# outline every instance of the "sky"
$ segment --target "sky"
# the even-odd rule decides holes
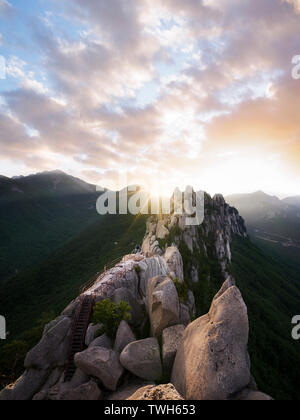
[[[0,61],[6,65],[0,72],[0,173],[8,177],[58,169],[104,187],[119,188],[131,183],[148,184],[156,192],[169,193],[176,187],[185,188],[186,184],[211,193],[234,194],[260,190],[283,197],[300,194],[300,80],[292,77],[293,57],[300,54],[300,0],[36,0],[0,0]]]

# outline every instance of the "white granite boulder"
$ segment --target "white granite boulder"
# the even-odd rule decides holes
[[[113,348],[112,347],[112,342],[110,338],[105,334],[104,334],[99,337],[95,339],[90,343],[89,348],[92,347],[101,347],[109,349]]]
[[[174,325],[179,324],[180,316],[180,305],[177,291],[173,281],[168,277],[159,276],[151,279],[148,284],[147,293],[147,303],[151,326],[152,335],[156,337],[160,337],[164,329]]]
[[[81,385],[76,388],[66,390],[60,393],[59,397],[58,399],[62,401],[97,401],[101,399],[102,393],[95,382],[91,380],[87,383]]]
[[[151,381],[155,381],[162,377],[162,367],[160,351],[158,340],[155,338],[149,338],[144,340],[138,341],[131,343],[125,348],[121,354],[120,360],[123,367],[136,376],[142,379]]]
[[[127,345],[131,343],[136,341],[136,338],[126,321],[122,321],[119,326],[116,336],[116,338],[114,346],[114,350],[119,353],[121,353]]]
[[[27,370],[31,368],[41,370],[46,370],[52,367],[64,366],[67,360],[71,337],[72,329],[72,320],[67,317],[60,317],[58,321],[54,321],[46,327],[45,332],[40,342],[27,354],[24,365]]]
[[[177,247],[176,246],[172,246],[172,247],[167,248],[164,255],[164,259],[165,259],[171,273],[174,273],[174,278],[175,276],[178,280],[180,284],[184,281],[183,262],[182,257]]]
[[[101,324],[95,324],[97,325],[91,324],[88,327],[86,334],[85,341],[85,345],[88,346],[94,341],[96,337],[98,332],[99,332],[101,328]]]
[[[163,356],[163,360],[164,372],[170,375],[172,370],[176,355],[178,349],[182,341],[183,335],[186,327],[183,325],[176,325],[168,328],[163,331],[162,340]]]
[[[149,280],[157,276],[167,276],[169,273],[169,269],[166,262],[164,258],[158,256],[154,257],[145,259],[139,263],[139,285],[140,293],[144,296],[142,297],[146,297],[147,289]]]
[[[247,349],[249,327],[247,309],[240,292],[236,287],[226,282],[213,301],[209,313],[190,324],[185,331],[182,343],[178,350],[173,369],[171,381],[183,397],[188,400],[226,400],[238,392],[247,387],[251,380],[250,371],[250,361]]]
[[[153,386],[148,386],[141,388],[133,395],[126,400],[132,400],[136,401],[141,400],[164,401],[170,401],[183,400],[182,396],[180,395],[172,384],[165,385]]]
[[[123,374],[124,370],[119,361],[119,354],[114,351],[109,349],[95,346],[97,347],[89,347],[86,351],[76,354],[74,360],[77,367],[87,375],[93,377],[97,378],[101,381],[105,388],[111,391],[115,391],[120,379]]]

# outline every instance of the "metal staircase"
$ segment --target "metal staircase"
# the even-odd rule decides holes
[[[73,322],[72,335],[71,343],[69,352],[68,363],[65,373],[65,382],[70,382],[75,372],[76,368],[74,361],[75,354],[84,350],[86,333],[89,323],[92,311],[94,304],[94,295],[86,295],[81,297],[81,299],[79,307],[76,312]]]

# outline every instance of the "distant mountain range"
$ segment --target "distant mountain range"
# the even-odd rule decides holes
[[[8,178],[4,176],[0,176],[0,200],[16,199],[20,199],[21,196],[25,194],[30,197],[42,196],[51,197],[59,197],[67,195],[72,195],[92,193],[96,191],[96,187],[77,178],[71,176],[61,171],[50,171],[27,176]]]
[[[24,177],[9,178],[0,176],[0,307],[14,327],[9,329],[11,334],[19,333],[32,326],[39,315],[50,310],[57,311],[61,310],[67,302],[77,296],[79,287],[115,258],[130,252],[142,240],[145,230],[146,219],[135,220],[135,215],[117,216],[112,215],[100,216],[96,210],[96,202],[100,195],[95,186],[59,171],[52,171]],[[19,311],[14,311],[17,305]]]
[[[281,258],[294,264],[300,264],[300,196],[292,197],[281,200],[277,197],[268,195],[260,191],[252,194],[245,194],[233,195],[226,197],[228,203],[236,207],[243,218],[245,219],[248,231],[254,241],[274,256],[278,258]]]
[[[59,171],[54,171],[23,177],[8,178],[0,175],[0,230],[1,234],[0,253],[0,284],[25,268],[38,263],[50,256],[52,252],[61,246],[72,237],[79,233],[96,220],[98,216],[95,209],[97,197],[99,197],[95,186]]]
[[[299,208],[300,210],[300,196],[296,196],[294,197],[290,197],[283,200],[282,201],[287,204],[291,206],[294,206]]]
[[[16,177],[10,178],[0,175],[0,230],[1,234],[0,253],[0,283],[19,273],[24,269],[44,261],[55,251],[100,218],[95,209],[97,199],[99,195],[96,190],[96,186],[88,183],[59,171],[51,171],[23,177]],[[300,265],[300,196],[290,197],[283,200],[259,191],[252,194],[239,194],[226,197],[227,202],[237,208],[245,220],[249,232],[254,241],[274,256],[281,258]]]

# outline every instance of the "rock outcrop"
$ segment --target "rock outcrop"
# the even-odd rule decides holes
[[[95,339],[90,343],[89,348],[94,347],[101,347],[109,349],[113,348],[112,347],[112,342],[110,338],[105,334],[104,334],[99,337]]]
[[[157,338],[150,338],[143,340],[134,342],[128,345],[123,351],[121,355],[120,359],[122,366],[134,375],[140,378],[147,380],[154,381],[159,380],[162,376],[162,367],[159,344]]]
[[[166,384],[168,385],[152,386],[146,386],[138,390],[135,394],[131,396],[128,400],[144,400],[161,401],[168,400],[170,401],[183,400],[182,396],[178,393],[172,384]]]
[[[107,400],[112,401],[124,401],[131,398],[129,397],[131,397],[140,389],[147,386],[153,386],[156,384],[153,382],[144,380],[136,378],[134,378],[124,385],[120,387],[117,391],[112,393],[108,395]]]
[[[165,259],[159,256],[143,259],[138,265],[139,267],[139,289],[141,294],[145,299],[147,291],[148,281],[154,277],[161,276],[167,276],[169,273],[169,269]]]
[[[272,398],[256,390],[250,375],[250,361],[247,349],[249,331],[247,309],[233,278],[228,275],[231,259],[231,241],[233,235],[247,236],[244,222],[236,210],[227,205],[222,196],[209,197],[205,194],[205,219],[201,226],[186,226],[184,214],[149,218],[141,255],[126,255],[118,265],[100,275],[84,295],[93,295],[96,303],[109,299],[116,304],[123,300],[131,306],[131,318],[129,322],[121,321],[114,341],[105,335],[95,338],[102,325],[90,324],[85,339],[85,349],[75,355],[76,372],[70,382],[64,382],[72,334],[73,321],[81,300],[77,298],[63,311],[62,315],[48,325],[39,344],[28,353],[25,362],[25,373],[16,383],[6,388],[0,395],[0,400],[97,400],[101,399],[116,400],[192,400],[268,400]],[[191,324],[191,318],[195,319],[197,312],[207,312],[210,302],[204,309],[198,305],[203,300],[202,291],[212,283],[208,264],[213,260],[221,274],[218,280],[220,289],[213,300],[209,312]],[[154,382],[159,381],[164,375],[172,384],[155,386]]]
[[[199,282],[199,277],[198,273],[201,268],[201,262],[198,257],[200,253],[204,257],[209,257],[218,260],[225,279],[229,273],[229,267],[231,260],[231,252],[230,247],[233,234],[243,237],[247,237],[247,233],[244,221],[235,208],[229,206],[221,195],[216,195],[213,199],[205,193],[204,202],[204,207],[205,215],[203,223],[198,226],[186,226],[186,214],[178,215],[174,214],[168,215],[164,215],[159,219],[154,216],[150,217],[147,224],[147,230],[143,246],[143,251],[145,255],[163,255],[169,246],[186,247],[191,255],[191,261],[185,271],[189,271],[189,279],[187,279],[191,284]],[[157,230],[161,231],[161,226],[165,226],[163,238],[158,238],[156,234]]]
[[[99,323],[98,325],[90,324],[88,328],[86,333],[85,342],[86,346],[88,346],[93,342],[97,335],[97,334],[101,328],[101,326]]]
[[[185,325],[178,325],[168,328],[163,331],[162,340],[162,350],[163,360],[164,372],[170,376],[175,359],[177,352],[178,348],[180,347],[185,329]]]
[[[172,382],[181,394],[188,400],[226,400],[238,392],[247,387],[250,382],[250,361],[247,350],[249,328],[248,323],[247,308],[238,289],[229,282],[223,286],[221,291],[215,298],[208,314],[200,318],[188,326],[184,334],[183,341],[178,351],[172,373]]]
[[[82,385],[76,388],[66,390],[61,393],[58,399],[64,401],[96,401],[100,400],[102,396],[102,392],[100,390],[98,386],[94,381],[91,381],[87,383]]]
[[[18,381],[4,389],[1,393],[0,400],[13,401],[22,401],[31,400],[38,391],[42,388],[46,381],[48,375],[47,371],[43,370],[29,369],[31,370],[26,371]]]
[[[47,370],[47,369],[59,366],[64,366],[68,356],[69,342],[71,334],[71,319],[67,317],[60,317],[46,329],[42,339],[38,345],[28,353],[25,362],[25,368],[30,369]]]
[[[182,257],[177,247],[176,246],[172,246],[172,247],[167,248],[164,255],[164,258],[168,266],[171,276],[178,279],[179,283],[181,283],[184,281],[183,262]]]
[[[136,341],[136,338],[133,333],[127,322],[123,321],[122,320],[119,327],[117,332],[116,337],[114,348],[114,350],[120,353],[124,350],[127,345],[131,343]]]
[[[243,401],[272,401],[273,399],[268,395],[253,389],[247,388],[233,397],[232,399],[234,400]]]
[[[75,363],[77,367],[87,375],[89,376],[98,378],[102,383],[105,388],[111,391],[115,391],[117,387],[119,381],[124,372],[124,370],[121,365],[119,361],[119,356],[117,352],[110,350],[106,348],[96,347],[92,347],[84,351],[75,355]]]
[[[182,303],[180,303],[180,308],[179,323],[186,326],[190,324],[191,320],[190,312],[188,307]]]
[[[173,281],[168,277],[159,276],[151,279],[148,284],[147,293],[147,304],[150,320],[152,333],[154,337],[160,337],[164,329],[179,323],[180,315],[180,307],[178,295]]]

